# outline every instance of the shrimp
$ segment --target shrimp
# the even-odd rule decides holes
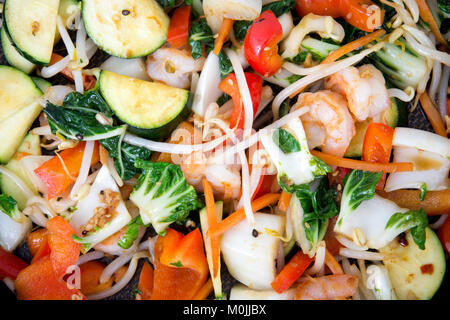
[[[198,152],[196,153],[192,153],[181,161],[180,166],[188,183],[194,186],[195,189],[199,192],[203,192],[202,179],[205,178],[209,181],[213,189],[214,195],[223,200],[230,199],[236,199],[240,196],[241,185],[240,166],[230,164],[216,163],[213,156],[208,158],[205,154]]]
[[[186,89],[190,87],[191,81],[190,75],[194,72],[198,72],[202,70],[205,60],[203,57],[195,60],[187,53],[185,51],[173,48],[160,48],[151,55],[148,56],[146,62],[148,75],[154,80],[160,81],[168,85],[179,88]]]
[[[352,66],[344,69],[330,76],[325,82],[325,88],[344,95],[347,99],[349,109],[358,121],[363,121],[369,118],[373,118],[391,106],[389,94],[385,84],[385,80],[381,72],[371,64],[367,64],[357,68]]]
[[[299,279],[299,283],[296,289],[295,296],[296,300],[322,300],[341,299],[353,296],[358,288],[358,277],[354,275],[343,274],[339,275],[331,275],[313,278],[309,277],[304,277]]]
[[[310,109],[307,113],[301,116],[302,123],[304,127],[309,148],[321,147],[324,152],[338,156],[343,156],[349,145],[351,140],[355,134],[355,125],[346,103],[345,98],[339,94],[327,90],[323,90],[315,93],[304,93],[300,95],[294,109],[297,109],[307,105]]]

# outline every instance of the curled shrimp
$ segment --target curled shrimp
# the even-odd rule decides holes
[[[194,72],[200,72],[206,59],[204,58],[194,59],[185,51],[173,48],[160,48],[151,55],[148,56],[146,61],[148,74],[153,80],[160,81],[166,84],[174,87],[186,89],[190,87],[191,81],[191,74]]]
[[[385,80],[381,72],[371,64],[367,64],[358,68],[351,66],[344,69],[328,77],[325,83],[325,88],[344,95],[347,99],[349,109],[358,121],[363,121],[369,118],[373,118],[391,106],[389,94],[385,84]]]
[[[301,116],[302,123],[304,127],[308,143],[309,148],[321,147],[324,152],[335,155],[340,156],[344,155],[349,145],[352,138],[355,134],[355,127],[354,122],[348,108],[344,97],[337,93],[326,90],[322,90],[315,93],[304,93],[300,95],[294,109],[297,109],[307,105],[310,109],[307,113]]]
[[[188,183],[194,186],[195,189],[199,192],[203,192],[202,179],[205,178],[210,182],[215,196],[219,199],[237,199],[239,196],[241,188],[240,166],[233,164],[225,164],[216,162],[213,157],[208,157],[204,154],[200,152],[194,152],[181,161],[180,166]]]
[[[297,287],[295,296],[296,300],[320,300],[343,299],[350,297],[355,294],[358,287],[358,277],[353,275],[344,274],[340,275],[330,275],[316,278],[304,277],[299,279],[299,283]]]

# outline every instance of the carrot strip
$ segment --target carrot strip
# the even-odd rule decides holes
[[[431,100],[427,92],[423,92],[419,99],[421,103],[422,108],[424,111],[434,130],[436,134],[440,135],[444,137],[447,137],[447,133],[443,122],[439,112],[438,111]]]
[[[244,209],[242,208],[233,213],[223,220],[215,225],[209,228],[207,233],[210,237],[219,236],[246,218]],[[267,194],[251,202],[252,209],[254,212],[259,210],[265,207],[278,201],[280,197],[280,194]]]
[[[448,47],[448,45],[441,33],[438,25],[437,24],[431,11],[425,0],[416,0],[417,4],[419,8],[420,17],[428,24],[432,32],[435,36],[438,41],[445,46]]]
[[[341,167],[346,168],[355,169],[373,172],[379,172],[381,171],[390,173],[395,172],[413,171],[414,167],[412,163],[408,162],[389,163],[385,164],[381,163],[376,163],[358,160],[345,158],[332,155],[321,152],[315,150],[311,150],[311,154],[319,158],[327,164]]]
[[[331,63],[334,62],[345,55],[359,48],[368,44],[374,40],[384,35],[386,30],[380,29],[364,36],[351,42],[350,42],[336,50],[330,53],[328,57],[321,62],[321,64]],[[305,87],[301,87],[297,91],[290,95],[290,98],[293,98],[304,90]]]
[[[325,249],[325,262],[326,264],[333,274],[344,274],[342,267],[340,265],[333,255],[327,250],[329,249]]]
[[[281,194],[280,199],[278,203],[278,209],[282,211],[287,212],[291,198],[291,194],[284,191],[282,191]]]
[[[193,300],[206,300],[206,299],[212,291],[213,289],[213,285],[212,280],[210,277],[207,282],[204,284],[202,288],[200,288],[198,292],[194,295]]]
[[[211,184],[203,177],[202,182],[203,187],[206,205],[207,216],[209,228],[214,227],[217,223],[217,217],[216,213],[214,197],[212,188]],[[211,253],[212,257],[211,258],[213,265],[213,277],[216,277],[219,269],[220,253],[220,248],[219,237],[215,236],[210,236],[209,238],[211,249]]]
[[[225,41],[225,40],[230,32],[232,27],[234,23],[234,20],[228,18],[224,18],[220,29],[217,37],[215,40],[214,48],[214,52],[217,56],[219,54]]]

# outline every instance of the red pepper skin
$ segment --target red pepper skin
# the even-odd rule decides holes
[[[246,59],[252,68],[258,73],[264,76],[269,77],[275,74],[282,67],[283,60],[278,53],[278,43],[281,41],[283,33],[282,27],[277,18],[271,10],[267,10],[260,15],[250,27],[244,41],[244,51]]]
[[[448,216],[447,218],[442,226],[438,229],[437,234],[441,241],[443,248],[446,253],[450,253],[450,219]]]
[[[11,278],[9,279],[15,280],[20,271],[29,265],[24,261],[13,254],[8,252],[0,247],[0,281],[6,277]]]
[[[243,129],[245,120],[244,111],[244,107],[242,99],[235,74],[231,72],[219,85],[219,89],[231,96],[234,103],[234,109],[229,121],[230,121],[230,128]],[[263,81],[261,77],[253,73],[244,72],[245,76],[250,93],[253,105],[253,115],[255,115],[258,109],[261,98],[262,92],[262,85]]]
[[[175,10],[173,15],[171,19],[168,33],[167,38],[167,42],[173,46],[173,47],[178,48],[185,46],[188,42],[188,36],[190,20],[191,12],[191,6],[183,6],[185,7],[180,7]]]

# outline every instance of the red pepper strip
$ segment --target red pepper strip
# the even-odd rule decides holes
[[[332,16],[333,18],[342,17],[350,24],[359,29],[367,32],[371,32],[382,25],[384,18],[384,10],[382,10],[370,0],[323,0],[319,1],[315,0],[297,0],[297,4],[296,8],[299,15],[304,16],[310,13],[325,16]]]
[[[190,299],[200,290],[207,280],[209,272],[207,260],[204,252],[202,236],[198,228],[186,235],[169,228],[163,237],[159,237],[155,246],[154,282],[151,300],[185,300]]]
[[[298,251],[284,267],[272,283],[272,287],[276,292],[281,293],[288,289],[304,272],[310,264],[314,259],[306,255],[302,251]]]
[[[2,280],[6,277],[11,278],[9,279],[15,280],[20,271],[29,265],[24,261],[13,254],[7,251],[0,247],[0,280]]]
[[[191,6],[183,6],[185,7],[180,7],[175,10],[173,15],[171,19],[168,33],[167,38],[167,42],[171,44],[173,47],[178,48],[185,46],[188,42],[188,37],[189,27],[191,12]]]
[[[450,253],[450,219],[447,215],[447,217],[443,225],[438,229],[437,234],[441,241],[442,245],[444,249],[447,253]]]
[[[78,176],[81,165],[86,142],[81,142],[76,147],[65,150],[59,153],[59,157],[55,156],[34,170],[35,174],[45,183],[48,189],[48,199],[54,198],[56,196],[60,195],[66,191],[68,187],[74,183],[74,181],[71,177],[75,178]],[[96,143],[92,157],[91,166],[99,161],[98,143]],[[68,175],[61,161],[62,159],[67,170],[72,177]]]
[[[244,51],[247,61],[254,70],[265,77],[269,77],[275,74],[282,66],[283,60],[278,53],[278,43],[281,41],[283,33],[282,27],[277,18],[271,10],[267,10],[260,15],[249,28],[244,43]]]
[[[58,215],[47,222],[48,238],[48,242],[51,250],[50,254],[22,270],[18,275],[15,284],[16,293],[18,299],[31,300],[60,300],[85,299],[84,295],[77,289],[69,287],[63,278],[66,273],[67,268],[73,265],[77,262],[80,251],[80,245],[73,240],[72,236],[75,232],[68,222]]]
[[[141,299],[144,300],[150,300],[153,291],[154,279],[154,273],[153,269],[149,263],[145,262],[143,266],[140,274],[138,286],[138,290],[140,291]]]
[[[379,163],[389,163],[392,149],[392,144],[394,133],[394,129],[384,124],[371,122],[366,131],[364,140],[363,144],[362,159],[364,161]],[[386,177],[386,173],[383,173],[382,177],[376,187],[379,190],[384,190],[384,188]]]
[[[219,89],[231,96],[233,100],[234,105],[234,109],[232,114],[230,118],[230,127],[233,128],[237,125],[237,129],[243,129],[244,125],[245,117],[244,106],[235,74],[231,72],[219,85]],[[258,109],[261,98],[262,90],[262,84],[263,82],[261,77],[255,74],[244,72],[245,76],[250,93],[253,104],[253,114],[255,115]]]

